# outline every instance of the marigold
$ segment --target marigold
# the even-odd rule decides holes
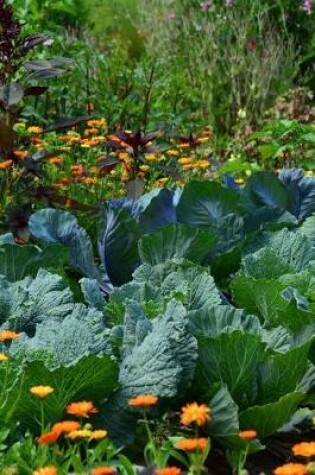
[[[33,475],[57,475],[58,472],[57,471],[56,467],[52,466],[48,466],[46,467],[40,468],[34,471],[33,470]]]
[[[194,161],[195,160],[191,157],[184,157],[179,159],[178,158],[178,163],[182,164],[183,165],[192,164]]]
[[[188,439],[184,439],[179,441],[175,443],[175,447],[182,450],[187,451],[197,451],[195,450],[203,451],[207,448],[208,442],[209,441],[205,438],[192,438]]]
[[[254,430],[243,430],[245,431],[240,431],[238,435],[239,435],[239,437],[246,441],[249,441],[257,437],[257,432]]]
[[[47,386],[40,385],[38,386],[34,386],[30,388],[30,392],[35,396],[40,398],[44,398],[46,397],[54,391],[54,388]]]
[[[292,450],[295,456],[310,457],[314,456],[315,454],[315,442],[303,442],[298,444],[297,444],[292,447]]]
[[[28,156],[28,152],[26,151],[18,150],[20,151],[14,151],[13,153],[15,157],[21,160],[23,160]]]
[[[158,469],[155,471],[155,475],[180,475],[181,473],[181,469],[177,467],[164,467],[166,468]]]
[[[79,417],[89,418],[89,415],[98,412],[98,410],[94,407],[93,402],[89,401],[78,401],[80,402],[76,402],[69,404],[66,408],[66,412],[69,414]]]
[[[8,360],[8,357],[5,353],[1,352],[0,355],[0,362],[4,362]]]
[[[91,432],[91,438],[96,440],[101,439],[106,437],[108,433],[107,432],[106,430],[95,430]]]
[[[80,430],[75,430],[68,433],[67,437],[71,439],[72,440],[83,438],[91,438],[92,434],[92,431],[87,429],[82,429]]]
[[[4,330],[0,332],[0,340],[1,342],[6,341],[8,341],[16,339],[19,337],[19,333],[16,332],[11,330]]]
[[[155,405],[158,401],[158,397],[153,395],[147,394],[142,394],[138,396],[130,399],[129,398],[128,403],[129,405],[135,407],[143,407],[141,408],[149,407]]]
[[[41,127],[35,126],[29,126],[27,130],[29,133],[40,134],[44,131],[43,130]]]
[[[44,433],[39,437],[37,439],[38,444],[43,445],[48,445],[52,444],[57,441],[58,437],[59,439],[59,435],[57,432],[51,431],[50,432]]]
[[[76,421],[66,420],[64,421],[58,422],[54,424],[51,430],[53,432],[55,432],[59,434],[60,435],[64,433],[68,433],[79,429],[80,427],[80,423]]]
[[[2,169],[6,169],[10,168],[13,163],[13,161],[11,160],[6,160],[1,162],[0,163],[0,170]]]
[[[307,473],[307,468],[305,465],[297,463],[288,463],[281,466],[280,466],[274,470],[274,475],[306,475]]]
[[[204,159],[203,160],[199,160],[196,162],[196,166],[200,168],[208,168],[209,166],[210,165],[208,160]]]
[[[195,401],[194,403],[188,404],[182,408],[182,412],[180,420],[182,424],[186,425],[190,425],[191,423],[195,423],[199,426],[205,425],[210,419],[210,410],[208,406],[204,404],[198,405]]]
[[[92,469],[91,474],[92,475],[111,475],[116,472],[114,467],[106,466],[102,466],[104,467],[99,467]]]

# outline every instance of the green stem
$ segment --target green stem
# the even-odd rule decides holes
[[[144,425],[145,423],[145,425],[149,441],[150,441],[150,447],[153,455],[154,461],[154,465],[156,465],[158,461],[158,454],[154,441],[151,430],[150,429],[148,420],[146,414],[145,410],[143,413]]]

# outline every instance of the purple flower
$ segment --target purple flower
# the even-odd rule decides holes
[[[212,2],[210,1],[206,1],[208,2],[204,2],[200,3],[200,7],[202,11],[208,11],[210,9],[211,5]]]
[[[309,14],[312,12],[312,4],[313,4],[312,0],[305,0],[303,1],[302,10]]]

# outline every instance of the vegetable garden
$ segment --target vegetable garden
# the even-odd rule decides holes
[[[266,1],[123,0],[0,1],[0,473],[4,475],[181,475],[247,475],[305,475],[315,473],[315,356],[314,345],[315,311],[315,203],[314,6],[311,1]]]

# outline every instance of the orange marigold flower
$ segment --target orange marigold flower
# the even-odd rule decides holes
[[[6,160],[2,162],[0,162],[0,170],[2,169],[6,169],[10,168],[13,163],[13,161],[11,160]]]
[[[211,412],[208,406],[204,404],[199,405],[195,401],[194,403],[188,404],[182,408],[182,412],[180,422],[185,425],[190,425],[191,423],[195,423],[199,426],[205,425],[210,419],[210,414]]]
[[[16,339],[19,337],[19,333],[16,332],[11,330],[2,330],[4,331],[0,331],[0,340],[1,342],[6,341],[8,341]]]
[[[34,471],[33,470],[33,475],[57,475],[58,473],[56,467],[52,466],[48,466],[46,467],[40,468]]]
[[[54,424],[51,430],[53,432],[59,433],[57,434],[60,435],[64,433],[68,433],[79,429],[80,427],[80,423],[76,421],[66,420],[64,421],[58,422]]]
[[[129,405],[135,407],[143,407],[141,408],[149,407],[155,405],[158,401],[158,397],[153,395],[147,394],[143,394],[136,397],[129,399],[128,402]]]
[[[314,456],[315,454],[315,442],[303,442],[298,444],[297,444],[292,447],[292,450],[295,456],[310,457]]]
[[[177,467],[164,467],[166,468],[158,469],[155,471],[155,475],[180,475],[181,473],[181,469]]]
[[[50,164],[56,164],[54,165],[61,164],[63,161],[63,159],[59,157],[52,157],[48,160]]]
[[[91,438],[92,432],[91,430],[87,429],[83,429],[79,430],[75,430],[68,433],[68,437],[72,440],[83,438]]]
[[[4,362],[8,360],[8,357],[5,353],[1,352],[0,355],[0,362]]]
[[[30,392],[35,396],[40,398],[44,398],[46,397],[54,391],[54,388],[47,386],[40,385],[38,386],[34,386],[30,388]]]
[[[106,430],[95,430],[91,432],[91,438],[96,440],[101,439],[106,437],[108,433],[107,432]]]
[[[91,474],[92,475],[111,475],[115,473],[115,469],[114,467],[106,466],[102,466],[104,467],[99,467],[92,469]]]
[[[297,463],[288,463],[281,466],[280,466],[274,470],[274,475],[306,475],[307,473],[307,468],[305,465]]]
[[[245,431],[240,431],[238,435],[239,435],[239,437],[246,441],[249,441],[257,437],[257,432],[254,430],[243,430]]]
[[[50,432],[44,433],[39,437],[37,438],[37,442],[41,445],[48,445],[52,444],[58,440],[59,435],[57,432],[51,431]]]
[[[98,412],[98,410],[94,407],[93,402],[89,401],[78,401],[80,402],[76,402],[69,404],[66,408],[66,412],[69,414],[76,415],[74,416],[80,417],[89,418],[89,415]]]
[[[28,156],[28,152],[26,151],[18,150],[20,151],[15,151],[13,152],[14,156],[21,160],[23,160]]]
[[[187,451],[197,451],[195,450],[203,451],[207,448],[208,442],[209,441],[205,438],[192,438],[188,439],[184,439],[179,441],[175,443],[175,447],[182,450]]]

